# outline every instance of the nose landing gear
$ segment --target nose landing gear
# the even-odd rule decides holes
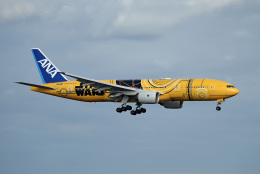
[[[219,102],[216,108],[217,111],[220,111],[222,109],[220,108],[222,107],[218,106],[222,104],[220,103]]]
[[[226,101],[223,99],[218,99],[217,101],[218,103],[216,109],[218,111],[222,110],[221,109],[220,104],[221,106],[222,102]]]

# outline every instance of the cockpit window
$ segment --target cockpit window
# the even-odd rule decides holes
[[[227,85],[227,88],[236,88],[232,85]]]

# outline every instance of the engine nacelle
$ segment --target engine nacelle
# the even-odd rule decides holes
[[[168,109],[178,109],[182,108],[184,102],[182,101],[166,101],[162,103],[161,104],[161,105]]]
[[[159,99],[159,92],[153,91],[143,91],[139,92],[139,93],[137,97],[138,102],[142,103],[143,104],[154,104],[158,103]]]

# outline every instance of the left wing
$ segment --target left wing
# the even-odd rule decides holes
[[[141,89],[133,88],[125,86],[122,86],[114,84],[104,82],[92,79],[87,78],[74,75],[63,72],[58,72],[60,73],[67,76],[74,78],[78,81],[84,84],[82,85],[85,86],[90,86],[96,88],[96,91],[109,91],[111,92],[109,96],[111,98],[116,100],[123,97],[124,95],[127,96],[133,96],[137,95],[140,91],[142,91]]]

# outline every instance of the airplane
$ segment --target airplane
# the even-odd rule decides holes
[[[115,109],[118,113],[130,111],[131,115],[141,114],[146,112],[146,108],[140,107],[144,104],[159,104],[168,109],[179,109],[183,107],[184,101],[217,101],[217,105],[216,110],[219,111],[221,110],[220,104],[226,99],[234,96],[238,94],[239,90],[229,83],[222,81],[210,79],[172,79],[168,78],[160,79],[143,79],[121,80],[98,80],[82,77],[59,71],[59,70],[44,54],[39,48],[31,48],[39,72],[43,83],[39,85],[30,83],[20,82],[14,82],[20,84],[30,86],[32,91],[38,92],[64,98],[87,102],[116,102],[121,103],[121,106]],[[136,108],[134,109],[127,103],[136,103]],[[65,77],[67,76],[75,79],[75,81],[70,81]]]

